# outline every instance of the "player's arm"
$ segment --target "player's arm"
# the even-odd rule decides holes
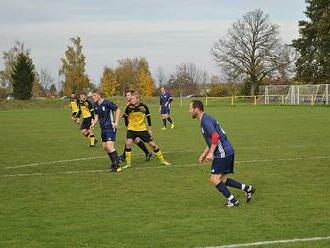
[[[120,120],[122,116],[121,112],[119,108],[117,108],[115,112],[115,123],[113,125],[114,128],[117,128],[119,125]]]
[[[92,119],[94,119],[95,114],[94,109],[94,108],[93,104],[89,101],[88,102],[88,108],[91,114]]]
[[[99,118],[98,114],[95,114],[93,119],[92,120],[91,128],[94,128],[99,119]]]
[[[168,99],[166,103],[166,106],[170,104],[173,100],[172,96],[169,94],[168,95]]]
[[[209,151],[205,158],[207,161],[211,161],[213,159],[214,153],[215,150],[218,144],[219,138],[220,140],[220,135],[216,132],[215,131],[211,133],[211,147],[210,145]]]
[[[127,106],[123,114],[124,122],[126,127],[128,127],[129,121],[128,122],[128,117],[129,113],[128,106]]]
[[[209,148],[207,145],[203,152],[200,156],[199,158],[199,162],[201,163],[206,160],[205,159],[205,158],[207,154],[208,154],[210,149]]]
[[[145,113],[147,121],[147,125],[149,133],[152,134],[151,125],[151,115],[149,109],[145,104],[144,106],[146,111]]]

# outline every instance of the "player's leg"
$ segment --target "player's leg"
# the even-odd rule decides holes
[[[249,202],[252,198],[252,197],[255,192],[256,191],[254,186],[242,183],[232,178],[228,178],[228,176],[224,182],[227,185],[225,186],[231,187],[242,190],[245,192],[246,196],[246,201]],[[234,161],[234,155],[231,155],[226,158],[227,163],[226,161],[227,171],[229,173],[233,173]]]
[[[137,136],[134,140],[134,144],[135,144],[144,152],[146,159],[146,160],[150,160],[150,159],[152,155],[151,151],[150,153],[144,142],[138,137]]]
[[[106,130],[101,132],[102,140],[102,145],[103,149],[108,155],[111,161],[111,171],[114,172],[119,172],[121,171],[119,158],[116,150],[115,149],[115,143],[116,133],[110,130]]]
[[[94,132],[92,128],[87,129],[89,130],[90,143],[90,147],[95,147],[95,145],[97,141],[95,137]]]
[[[150,136],[150,139],[145,142],[149,141],[148,142],[149,146],[152,148],[156,156],[160,161],[162,164],[166,165],[170,165],[172,164],[167,161],[166,161],[161,151],[157,145]]]
[[[127,138],[126,143],[125,149],[126,157],[126,165],[122,168],[126,169],[130,167],[131,165],[132,151],[133,139],[131,138]]]
[[[172,130],[175,126],[173,121],[170,116],[170,107],[168,107],[167,112],[167,121],[171,124],[171,128]]]
[[[167,119],[167,114],[163,113],[162,112],[161,116],[163,124],[163,126],[162,130],[165,130],[167,127],[167,121],[166,123]]]
[[[234,207],[239,205],[239,202],[234,196],[228,189],[224,182],[226,179],[226,175],[222,174],[216,174],[212,173],[210,177],[210,181],[215,187],[228,201],[229,202],[225,205],[228,207]]]

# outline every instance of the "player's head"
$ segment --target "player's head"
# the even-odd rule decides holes
[[[71,92],[70,96],[72,97],[70,98],[75,98],[76,96],[77,95],[73,92]]]
[[[166,93],[166,91],[165,87],[161,87],[160,89],[162,94]]]
[[[193,119],[194,118],[195,118],[200,114],[204,112],[204,106],[202,102],[203,101],[197,100],[193,100],[190,105],[189,111],[191,114]]]
[[[134,95],[135,91],[133,90],[127,90],[126,93],[127,102],[130,103],[132,95]]]
[[[86,92],[80,92],[79,94],[79,98],[80,100],[84,100],[88,97],[87,96]]]
[[[91,95],[94,102],[98,102],[103,96],[103,93],[101,89],[95,89],[92,91],[92,95]]]
[[[140,101],[140,97],[138,93],[139,92],[134,92],[136,93],[132,94],[130,101],[131,104],[133,105],[137,105]]]

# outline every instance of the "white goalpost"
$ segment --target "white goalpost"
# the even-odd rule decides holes
[[[294,105],[301,105],[305,104],[312,105],[318,104],[319,105],[329,105],[330,88],[329,84],[320,84],[316,85],[273,85],[263,86],[259,88],[261,93],[259,96],[258,102],[266,104],[271,104]]]

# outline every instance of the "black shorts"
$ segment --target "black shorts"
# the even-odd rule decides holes
[[[127,133],[127,139],[131,139],[134,140],[138,137],[139,138],[146,143],[148,143],[152,141],[153,141],[153,139],[150,134],[147,130],[143,131],[136,131],[128,130]]]
[[[86,118],[84,118],[81,124],[80,128],[81,130],[86,129],[90,129],[90,127],[92,123],[92,118],[90,117]]]

